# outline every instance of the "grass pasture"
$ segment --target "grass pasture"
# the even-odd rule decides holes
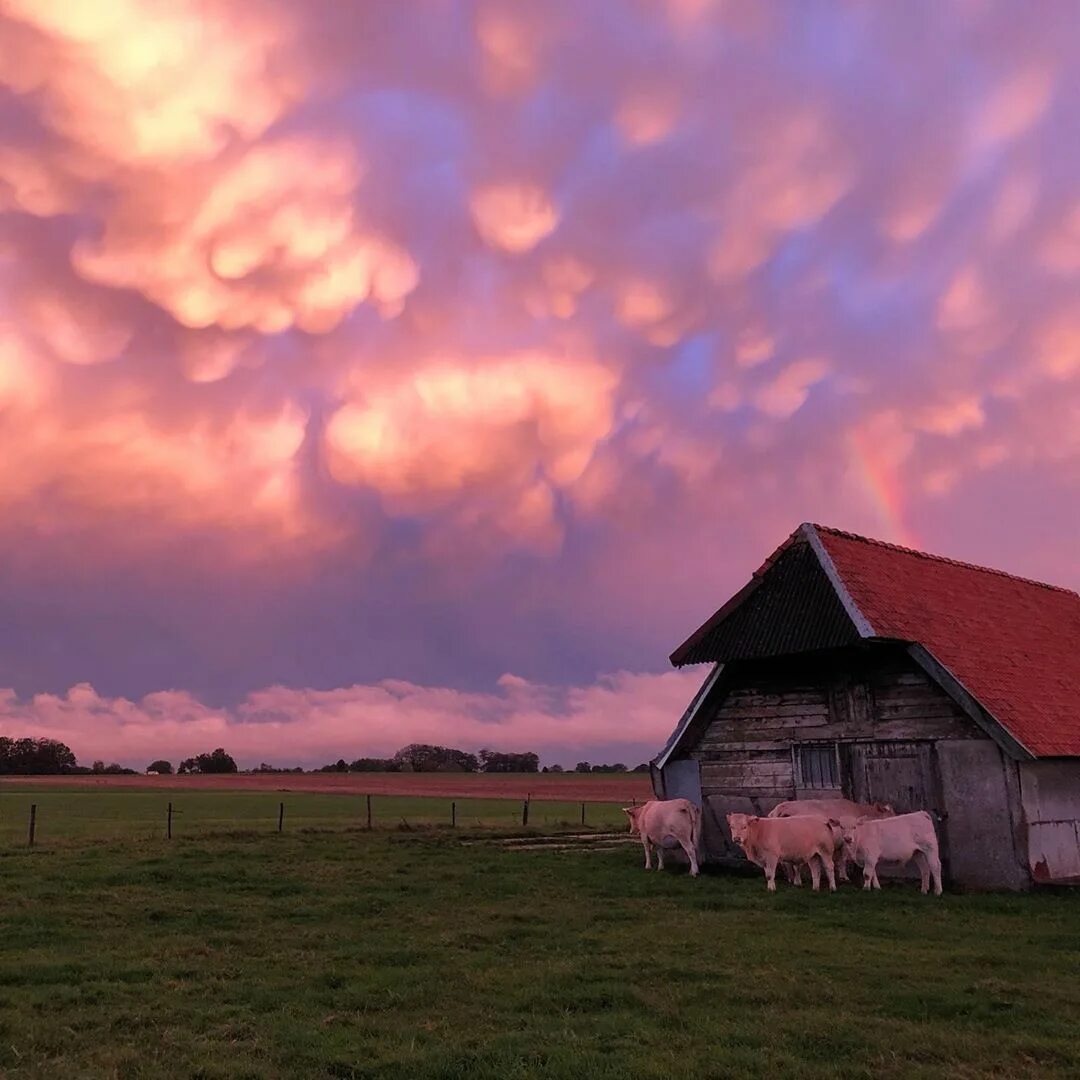
[[[1080,1076],[1080,897],[1077,893],[925,897],[904,885],[870,896],[853,889],[831,896],[784,888],[769,897],[759,876],[645,874],[634,846],[601,853],[508,850],[495,841],[467,844],[448,831],[295,830],[280,836],[261,830],[227,835],[59,844],[33,851],[3,845],[0,860],[0,1074],[6,1077],[290,1077],[511,1080],[515,1078],[894,1077]]]
[[[165,789],[95,788],[17,784],[9,781],[0,786],[0,849],[27,843],[30,804],[36,804],[36,843],[41,846],[117,838],[155,839],[165,837],[168,803],[174,804],[173,837],[178,838],[232,831],[277,832],[279,804],[285,805],[284,830],[366,827],[365,795],[263,790],[226,790],[215,788]],[[522,800],[505,798],[441,797],[378,794],[372,797],[373,826],[377,829],[451,825],[451,804],[456,802],[456,821],[460,828],[502,829],[522,826]],[[529,827],[551,831],[580,826],[581,803],[567,800],[532,799],[529,811]],[[620,802],[587,802],[586,827],[627,827]]]

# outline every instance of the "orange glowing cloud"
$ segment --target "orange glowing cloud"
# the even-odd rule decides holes
[[[615,118],[616,127],[629,145],[637,147],[645,146],[661,141],[674,129],[679,117],[679,103],[676,95],[658,88],[637,89],[628,94],[616,111]]]
[[[349,145],[309,139],[290,139],[257,146],[199,183],[190,177],[164,184],[151,202],[142,195],[111,218],[102,239],[77,246],[73,263],[90,280],[137,289],[170,312],[185,326],[199,328],[215,324],[230,330],[250,326],[269,334],[295,325],[313,332],[327,332],[358,304],[368,299],[386,315],[395,315],[418,282],[418,269],[405,251],[361,226],[353,206],[360,170]]]
[[[111,530],[118,516],[133,515],[142,523],[132,539],[148,543],[161,531],[210,526],[226,531],[258,529],[279,539],[312,538],[318,531],[301,507],[294,460],[304,438],[306,415],[291,403],[265,414],[238,413],[219,423],[207,418],[162,424],[136,408],[116,409],[104,416],[84,415],[46,393],[47,383],[9,345],[0,347],[0,410],[8,403],[8,417],[17,421],[0,427],[0,505],[9,523],[34,515],[35,496],[42,490],[51,490],[54,515]]]
[[[831,369],[830,363],[822,358],[804,358],[791,363],[772,380],[758,391],[755,401],[759,409],[767,415],[779,419],[785,419],[791,416],[804,405],[813,386],[822,381]]]
[[[524,355],[469,364],[458,361],[432,361],[401,378],[358,391],[331,417],[325,433],[330,471],[339,482],[364,485],[379,491],[392,507],[413,508],[436,505],[465,492],[505,492],[513,504],[505,520],[520,523],[529,532],[551,520],[551,489],[571,486],[586,468],[597,445],[611,429],[616,378],[608,368],[592,361],[555,359],[542,354]]]
[[[546,192],[536,185],[525,183],[498,183],[484,186],[474,192],[470,202],[471,211],[478,230],[484,241],[492,247],[516,254],[529,251],[554,230],[558,222],[558,212]]]
[[[53,62],[41,39],[28,39],[0,65],[0,77],[21,92],[40,90],[48,96],[50,118],[59,130],[79,144],[85,154],[84,165],[143,161],[169,164],[178,159],[201,159],[217,155],[234,132],[247,139],[265,132],[300,88],[270,74],[269,55],[290,32],[286,22],[263,8],[256,17],[251,11],[182,0],[163,6],[148,0],[116,0],[107,4],[72,5],[61,0],[10,0],[4,5],[13,17],[62,45],[62,62]]]

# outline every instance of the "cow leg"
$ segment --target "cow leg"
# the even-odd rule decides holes
[[[652,870],[651,852],[650,845],[648,838],[643,835],[642,839],[645,855],[645,870]]]
[[[927,894],[929,890],[930,879],[929,868],[926,855],[924,852],[916,850],[912,856],[919,870],[921,878],[921,891],[923,895]]]
[[[835,872],[839,880],[846,883],[850,881],[848,870],[848,861],[845,855],[841,852],[835,856]]]
[[[776,890],[775,878],[777,866],[777,857],[768,854],[765,858],[764,867],[767,883],[767,890],[774,893]]]
[[[830,892],[836,892],[836,880],[834,864],[834,852],[827,850],[820,856],[828,882]]]
[[[796,887],[801,887],[802,883],[801,872],[801,868],[798,863],[784,861],[782,865],[784,869],[786,877],[790,884]]]
[[[933,880],[934,893],[937,897],[942,895],[942,869],[940,859],[937,851],[930,851],[926,853],[926,857]]]
[[[690,875],[696,877],[699,873],[699,868],[697,855],[692,842],[681,842],[681,846],[688,858],[690,863]]]
[[[663,871],[665,866],[664,859],[664,848],[662,843],[656,845],[656,849],[658,866],[658,871]]]
[[[876,868],[874,863],[867,859],[862,863],[863,875],[863,890],[872,890],[874,881]]]
[[[820,869],[818,865],[816,854],[811,854],[807,860],[812,882],[812,890],[818,893],[820,884]]]

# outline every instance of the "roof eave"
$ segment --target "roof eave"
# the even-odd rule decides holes
[[[662,770],[678,749],[688,728],[716,685],[724,668],[724,664],[717,662],[693,698],[677,724],[664,747],[651,764]]]
[[[977,726],[999,745],[1003,751],[1015,760],[1026,761],[1036,760],[1038,756],[1023,743],[981,704],[978,700],[948,668],[922,644],[916,642],[908,645],[907,652],[929,677],[940,686]]]

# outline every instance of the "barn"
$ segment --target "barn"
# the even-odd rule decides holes
[[[925,808],[937,814],[946,879],[964,887],[1020,889],[1035,883],[1080,883],[1080,596],[1071,591],[821,526],[803,523],[759,568],[747,583],[670,655],[675,667],[709,663],[712,667],[651,769],[657,798],[689,797],[702,805],[705,856],[720,861],[736,857],[723,818],[728,811],[766,814],[779,800],[835,796],[891,802],[899,812]]]

